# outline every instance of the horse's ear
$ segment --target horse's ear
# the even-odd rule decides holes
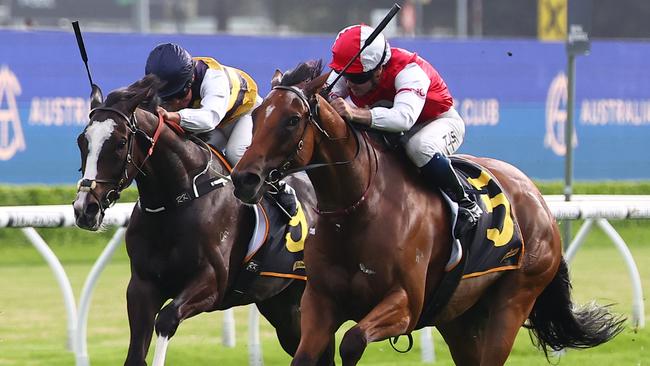
[[[90,96],[90,105],[91,109],[97,108],[99,106],[103,103],[103,95],[101,89],[96,84],[92,84],[92,88]]]
[[[328,78],[330,73],[325,73],[308,82],[304,87],[303,90],[308,97],[317,94],[323,87]]]
[[[154,110],[159,101],[157,94],[159,88],[165,83],[153,74],[149,74],[142,79],[134,83],[128,87],[128,90],[132,90],[134,92],[134,96],[127,101],[126,107],[129,112],[133,112],[137,107],[143,104],[147,110]]]
[[[167,82],[162,80],[153,74],[147,74],[144,78],[140,80],[140,87],[146,90],[146,101],[150,101],[156,97],[158,92]]]
[[[274,87],[280,84],[283,74],[279,69],[276,69],[273,76],[271,80],[271,87]]]

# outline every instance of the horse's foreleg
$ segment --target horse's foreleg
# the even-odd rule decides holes
[[[218,285],[212,266],[206,266],[203,271],[199,272],[192,280],[188,282],[182,292],[160,311],[156,320],[155,325],[156,333],[160,336],[171,338],[175,333],[180,323],[184,320],[197,314],[207,311],[213,310],[218,297]]]
[[[405,289],[400,289],[391,293],[385,298],[367,315],[356,325],[346,332],[340,346],[340,352],[342,360],[344,366],[352,366],[357,364],[369,342],[377,341],[396,336],[406,333],[413,317],[408,306],[408,297]]]
[[[300,341],[300,303],[305,284],[300,281],[295,281],[279,294],[262,302],[257,303],[258,308],[262,314],[273,326],[276,330],[277,337],[283,349],[292,356],[295,354]],[[334,337],[332,337],[330,344],[322,354],[317,364],[319,366],[330,366],[334,364]]]
[[[290,366],[311,366],[323,364],[323,352],[327,350],[328,345],[333,344],[334,334],[342,322],[336,318],[334,301],[330,298],[326,296],[319,296],[313,289],[308,282],[301,301],[301,309],[300,330],[301,334],[300,343]]]
[[[145,359],[150,345],[153,330],[155,315],[162,305],[164,301],[159,291],[152,283],[140,280],[133,274],[127,289],[127,306],[130,330],[130,340],[128,352],[125,365],[132,366],[139,366],[146,365]]]

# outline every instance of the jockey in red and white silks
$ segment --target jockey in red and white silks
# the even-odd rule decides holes
[[[453,106],[453,99],[442,77],[429,63],[416,54],[400,48],[392,48],[381,33],[350,66],[332,89],[329,99],[335,110],[345,119],[383,131],[404,133],[403,141],[407,155],[421,171],[424,176],[441,189],[460,206],[456,237],[460,236],[475,225],[481,212],[480,208],[468,198],[453,169],[447,155],[453,154],[463,142],[465,133],[465,123]],[[355,25],[343,29],[338,35],[332,47],[333,58],[329,65],[333,70],[328,79],[328,84],[332,83],[345,66],[357,53],[374,29],[365,25]],[[345,101],[348,96],[352,103]]]

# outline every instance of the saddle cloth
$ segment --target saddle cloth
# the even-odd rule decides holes
[[[451,156],[452,163],[469,196],[482,208],[483,213],[475,229],[460,239],[452,238],[453,248],[450,262],[445,269],[445,273],[438,287],[425,301],[424,307],[417,324],[416,330],[432,324],[430,323],[449,301],[461,279],[480,276],[489,273],[520,268],[524,244],[519,227],[513,215],[509,199],[496,180],[487,170],[468,160],[457,156]],[[452,227],[452,235],[458,212],[458,205],[443,193],[442,194],[449,204]]]
[[[461,240],[466,262],[463,274],[463,278],[475,277],[488,273],[519,268],[524,248],[524,244],[519,226],[513,214],[509,199],[496,179],[488,171],[477,164],[461,157],[451,156],[452,163],[468,195],[481,207],[483,213],[473,234],[466,235]],[[454,221],[457,215],[457,205],[450,205]]]
[[[285,213],[277,204],[266,197],[258,204],[253,207],[256,223],[243,264],[244,270],[237,281],[237,288],[241,291],[258,275],[302,280],[306,280],[304,261],[304,244],[308,234],[309,225],[301,204],[292,189],[290,195],[296,203]],[[292,218],[286,218],[287,212]]]

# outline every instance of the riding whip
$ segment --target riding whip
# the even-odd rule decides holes
[[[101,89],[97,85],[93,83],[92,77],[89,69],[88,62],[88,58],[85,47],[78,20],[71,23],[72,24],[75,34],[79,50],[87,72],[87,74],[91,88],[91,97],[98,94],[100,102],[103,99]]]
[[[357,53],[345,66],[338,74],[334,81],[324,89],[321,95],[328,95],[333,87],[349,67],[374,40],[392,19],[402,7],[395,3],[387,14],[382,20],[379,24],[365,41],[363,45]]]

